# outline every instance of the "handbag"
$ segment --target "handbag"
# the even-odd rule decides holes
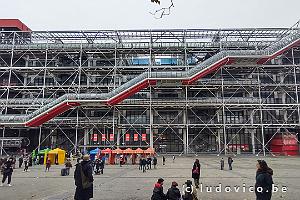
[[[197,166],[193,171],[194,174],[199,174],[199,168]]]

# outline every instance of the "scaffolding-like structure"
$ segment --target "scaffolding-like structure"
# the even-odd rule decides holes
[[[300,85],[300,32],[297,24],[291,28],[203,29],[171,30],[112,30],[88,31],[0,31],[0,137],[25,137],[30,139],[30,148],[60,147],[70,151],[95,147],[143,147],[154,147],[157,152],[191,154],[208,153],[239,153],[268,154],[270,141],[278,133],[300,133],[300,115],[299,93]]]

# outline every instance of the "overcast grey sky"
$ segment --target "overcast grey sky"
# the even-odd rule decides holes
[[[150,2],[152,0],[1,0],[0,9],[0,18],[18,18],[34,30],[59,30],[114,29],[145,29],[178,28],[215,28],[270,27],[289,27],[300,19],[300,0],[173,0],[175,5],[171,12],[171,16],[166,16],[161,19],[155,19],[150,13],[161,7]],[[171,0],[161,0],[164,5],[169,4]]]

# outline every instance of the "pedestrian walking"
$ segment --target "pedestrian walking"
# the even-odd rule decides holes
[[[231,157],[228,157],[228,162],[229,170],[232,170],[232,166],[233,160]]]
[[[12,163],[13,169],[15,169],[16,161],[16,156],[12,156]]]
[[[51,166],[51,162],[50,159],[47,159],[46,163],[46,167],[45,172],[48,171],[49,172]]]
[[[93,173],[93,170],[90,162],[90,158],[89,155],[84,155],[83,157],[83,161],[80,163],[76,165],[76,170],[75,168],[74,176],[76,188],[75,196],[74,199],[77,200],[88,200],[91,198],[93,198],[93,181],[94,181],[92,173]]]
[[[272,190],[273,178],[272,180],[273,171],[272,169],[268,167],[267,163],[263,160],[258,160],[257,164],[256,181],[255,186],[256,200],[271,200],[272,194]]]
[[[166,196],[163,191],[163,185],[164,179],[161,178],[160,177],[154,187],[153,192],[151,199],[152,200],[165,200],[166,198]]]
[[[101,159],[100,162],[100,172],[102,175],[104,171],[104,167],[105,163],[103,159]]]
[[[121,168],[122,166],[122,165],[124,161],[124,159],[122,155],[120,155],[119,162]]]
[[[96,166],[95,174],[98,175],[100,174],[100,161],[98,158],[95,162],[95,168]]]
[[[23,163],[23,156],[20,156],[18,162],[19,160],[19,168],[21,168]]]
[[[6,180],[7,178],[8,180],[8,186],[12,186],[11,183],[11,179],[13,171],[13,158],[9,158],[3,165],[2,168],[3,176],[2,181],[0,185],[2,187]]]
[[[194,180],[194,181],[196,188],[199,188],[200,170],[201,166],[199,161],[200,160],[196,159],[193,165],[192,172],[192,177]]]
[[[157,158],[155,156],[153,159],[153,164],[155,170],[156,168],[157,162]]]
[[[165,165],[166,159],[163,155],[162,159],[163,165]]]
[[[24,160],[24,172],[27,172],[28,171],[29,163],[29,159],[28,155],[25,155]]]
[[[147,168],[148,170],[151,169],[152,158],[149,156],[147,159]]]
[[[183,192],[182,199],[185,200],[198,200],[197,194],[197,190],[193,187],[192,182],[191,180],[187,180],[183,187]]]
[[[181,199],[181,195],[180,190],[176,187],[178,186],[177,182],[173,181],[170,188],[168,190],[166,195],[166,199],[169,200],[179,200]]]
[[[174,164],[175,161],[175,155],[173,155],[172,160]]]
[[[222,158],[220,162],[221,166],[221,170],[224,170],[224,159]]]
[[[68,176],[70,173],[70,168],[72,168],[72,165],[71,160],[72,159],[68,158],[65,164],[65,166],[67,174]]]
[[[143,173],[146,172],[146,168],[147,162],[145,158],[143,158],[142,161],[142,169]]]

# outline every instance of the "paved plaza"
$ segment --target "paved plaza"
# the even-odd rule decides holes
[[[122,167],[109,165],[105,166],[104,175],[94,175],[94,199],[105,200],[137,200],[150,199],[154,183],[156,182],[158,177],[162,177],[165,179],[164,188],[165,193],[170,186],[172,181],[177,181],[180,187],[187,179],[191,179],[191,169],[194,159],[199,158],[202,169],[200,182],[202,182],[202,193],[198,188],[198,198],[204,200],[250,200],[255,199],[255,194],[248,191],[249,187],[254,185],[255,181],[256,165],[257,157],[252,156],[234,157],[233,170],[229,172],[227,164],[224,171],[219,170],[219,161],[220,157],[214,156],[200,156],[196,157],[177,157],[174,164],[169,156],[164,167],[161,163],[161,156],[159,159],[158,169],[148,170],[145,174],[138,170],[138,166],[126,165]],[[15,169],[12,181],[13,187],[7,187],[6,185],[0,189],[0,200],[24,200],[28,199],[51,200],[73,199],[75,189],[73,176],[74,168],[71,171],[70,176],[64,177],[60,176],[60,170],[63,166],[52,166],[49,172],[44,172],[44,166],[35,166],[30,168],[30,172],[24,172],[20,169]],[[274,183],[279,186],[279,190],[283,186],[287,186],[288,189],[286,193],[278,192],[273,194],[273,199],[295,200],[299,199],[300,191],[300,157],[266,157],[265,159],[274,171]],[[216,192],[214,187],[211,193],[206,192],[206,186],[220,186],[218,184],[222,184],[222,193]],[[238,193],[232,191],[227,193],[224,190],[226,186],[230,186],[233,191],[235,186],[241,186]],[[243,191],[243,184],[245,184],[246,192]]]

